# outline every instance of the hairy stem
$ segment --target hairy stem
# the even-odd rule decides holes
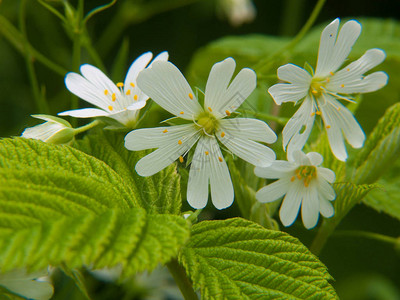
[[[76,135],[77,134],[84,132],[101,124],[102,122],[98,120],[96,120],[92,122],[83,126],[79,127],[74,130]]]
[[[189,279],[186,274],[185,270],[183,268],[178,262],[175,258],[168,263],[167,262],[167,266],[174,279],[180,290],[185,300],[198,300],[198,298]]]

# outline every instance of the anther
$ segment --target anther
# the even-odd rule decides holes
[[[326,128],[329,129],[332,127],[329,125],[327,125]]]
[[[320,111],[316,111],[316,114],[320,116],[322,113]]]
[[[125,85],[121,82],[119,82],[115,85],[117,85],[117,87],[121,88]]]
[[[349,67],[348,69],[347,67],[346,71],[350,71]]]
[[[185,112],[181,111],[180,114],[183,115],[184,113]]]
[[[163,133],[167,133],[168,131],[166,128],[164,131],[163,129]]]
[[[343,88],[344,88],[344,84],[341,84],[340,87]]]
[[[218,157],[218,159],[220,162],[224,162],[223,161],[222,157]]]
[[[224,132],[221,132],[221,136],[222,138],[226,135],[225,134]]]
[[[179,158],[180,163],[183,163],[184,161],[183,157],[181,155]]]
[[[208,109],[211,113],[212,111],[211,107],[208,107]]]
[[[138,99],[138,95],[135,94],[133,98],[134,98],[135,101],[139,100]]]
[[[131,90],[127,90],[126,93],[126,95],[130,95],[131,94]]]
[[[310,91],[314,94],[318,94],[318,92],[319,91],[315,90]]]
[[[292,183],[294,181],[296,177],[294,176],[292,176],[290,180],[291,180]]]
[[[108,106],[108,108],[111,112],[113,110],[113,106]]]
[[[231,114],[227,109],[225,112],[227,116],[230,116]]]
[[[313,112],[312,111],[311,116],[314,116],[315,114],[315,112]]]
[[[193,99],[193,95],[194,94],[190,93],[188,95],[190,99]]]
[[[180,140],[178,140],[178,144],[181,145],[182,143],[182,141]]]
[[[135,86],[135,84],[131,82],[130,85],[130,86],[134,88]]]
[[[332,71],[328,73],[331,75],[332,77],[334,74]]]
[[[209,155],[209,152],[207,151],[205,151],[205,155]]]
[[[112,101],[116,101],[116,95],[114,92],[112,95]]]
[[[108,95],[108,93],[109,93],[107,89],[105,90],[104,91],[104,95]]]

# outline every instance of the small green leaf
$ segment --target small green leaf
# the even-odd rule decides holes
[[[148,151],[128,151],[124,146],[124,133],[103,130],[99,130],[94,133],[87,135],[83,140],[79,141],[75,147],[101,160],[118,173],[128,186],[134,191],[135,197],[141,207],[145,208],[149,212],[168,213],[179,214],[181,208],[180,177],[177,173],[175,164],[173,163],[168,167],[153,176],[147,177],[141,177],[136,173],[135,168],[137,161],[145,155],[149,153]]]
[[[204,221],[193,226],[190,240],[182,250],[180,256],[180,260],[194,284],[195,288],[201,291],[202,299],[337,299],[336,293],[328,281],[332,279],[324,265],[303,245],[295,238],[283,232],[270,230],[252,222],[238,218],[221,221]]]
[[[44,268],[49,264],[56,265],[64,264],[70,268],[78,268],[84,265],[89,266],[94,269],[122,265],[124,276],[129,276],[141,271],[154,269],[160,263],[165,263],[175,256],[190,234],[186,221],[181,217],[170,215],[149,214],[143,209],[137,207],[125,212],[118,209],[109,210],[101,215],[87,214],[76,217],[61,217],[56,220],[44,221],[37,225],[26,228],[20,228],[0,227],[0,267],[2,272],[18,268],[26,268],[33,270]]]

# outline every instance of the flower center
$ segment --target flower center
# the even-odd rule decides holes
[[[310,92],[312,96],[317,97],[321,96],[325,89],[326,80],[322,80],[319,78],[313,78],[311,83],[310,86],[309,92]]]
[[[199,127],[202,128],[205,133],[209,135],[213,135],[216,131],[218,129],[219,123],[218,121],[211,113],[207,112],[202,112],[197,118],[197,122],[196,122]]]
[[[299,180],[304,180],[304,186],[307,187],[308,187],[311,181],[317,177],[317,171],[315,166],[301,166],[295,170],[295,174],[291,179],[292,183],[296,178]]]

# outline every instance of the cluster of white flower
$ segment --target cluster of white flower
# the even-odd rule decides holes
[[[345,61],[361,31],[361,25],[355,21],[346,22],[339,32],[339,19],[336,19],[324,29],[321,35],[316,71],[311,73],[291,63],[278,68],[278,78],[287,83],[279,83],[271,87],[268,91],[278,106],[285,102],[303,103],[283,129],[283,147],[287,154],[288,161],[275,160],[275,153],[263,143],[270,144],[276,141],[276,135],[266,123],[256,119],[235,117],[235,112],[256,87],[256,73],[248,68],[242,69],[232,81],[236,63],[231,57],[215,64],[210,71],[204,94],[204,105],[200,104],[198,97],[177,67],[168,61],[168,53],[162,52],[150,63],[153,55],[149,52],[142,55],[131,65],[124,82],[114,84],[98,69],[89,65],[80,66],[82,75],[74,73],[67,74],[65,81],[67,88],[77,96],[98,107],[67,111],[58,114],[84,118],[93,117],[109,117],[127,127],[136,128],[139,110],[144,107],[149,97],[160,106],[183,121],[178,125],[153,128],[135,129],[125,136],[125,147],[131,151],[158,148],[135,164],[137,173],[142,176],[151,176],[177,160],[190,163],[187,200],[192,207],[198,209],[205,207],[208,201],[210,184],[212,202],[217,209],[228,208],[234,201],[234,191],[228,167],[221,150],[220,145],[233,154],[255,166],[256,176],[278,180],[257,191],[256,198],[263,203],[274,201],[285,196],[280,211],[280,218],[284,226],[292,225],[300,210],[305,228],[312,228],[317,224],[320,212],[324,217],[333,217],[334,211],[331,201],[336,198],[332,184],[336,178],[334,172],[320,166],[323,160],[320,154],[313,152],[304,155],[302,150],[309,137],[316,117],[320,116],[326,129],[332,153],[342,162],[348,158],[343,138],[354,148],[361,148],[366,137],[350,110],[337,100],[355,101],[349,94],[372,92],[386,85],[389,76],[383,72],[377,72],[364,76],[363,74],[381,63],[386,55],[381,49],[370,49],[359,59],[338,70]],[[51,133],[60,134],[68,125],[45,118],[48,122],[35,130],[27,129],[22,136],[33,138],[32,132],[36,132],[36,138],[49,141]]]

